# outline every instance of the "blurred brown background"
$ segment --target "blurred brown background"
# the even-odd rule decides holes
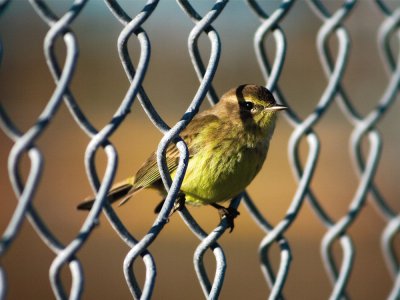
[[[0,70],[0,99],[17,126],[24,131],[31,127],[51,96],[54,86],[43,55],[43,40],[48,28],[25,1],[13,1],[8,9],[0,18],[0,34],[4,47],[4,55]],[[83,164],[85,150],[89,140],[74,122],[66,107],[62,106],[51,124],[36,143],[45,158],[43,175],[34,203],[37,209],[50,228],[66,245],[75,237],[85,218],[85,213],[76,211],[75,206],[91,192]],[[79,104],[89,119],[100,129],[111,119],[129,85],[117,54],[116,43],[121,27],[102,1],[90,1],[72,26],[79,42],[80,57],[71,88]],[[152,58],[144,86],[156,108],[171,126],[178,120],[195,94],[198,84],[187,50],[187,38],[193,24],[173,1],[162,1],[144,26],[152,42]],[[291,106],[303,118],[310,113],[326,87],[326,82],[315,47],[316,36],[321,23],[304,1],[298,1],[282,23],[288,42],[288,52],[280,84]],[[322,205],[336,221],[344,215],[357,187],[358,177],[353,169],[348,146],[352,128],[335,103],[315,129],[321,141],[321,152],[312,186]],[[372,1],[360,1],[345,23],[352,38],[352,50],[343,83],[357,109],[364,115],[372,109],[386,87],[387,77],[378,54],[376,39],[378,28],[384,18]],[[218,95],[241,83],[263,84],[263,79],[255,58],[252,37],[260,22],[243,1],[231,1],[214,24],[222,39],[222,56],[214,82]],[[193,268],[192,257],[198,241],[175,214],[150,249],[157,263],[158,275],[153,299],[204,299]],[[325,229],[308,204],[304,203],[301,213],[286,234],[293,252],[294,259],[285,289],[287,299],[325,299],[330,295],[331,287],[320,258],[320,245]],[[234,233],[224,235],[220,241],[227,257],[228,268],[220,299],[265,299],[269,291],[260,270],[257,250],[263,234],[246,212],[241,206]],[[355,264],[348,286],[349,295],[355,299],[384,299],[393,285],[380,252],[380,236],[386,223],[368,202],[349,231],[356,248]],[[83,299],[129,299],[130,295],[123,276],[122,263],[128,249],[111,228],[105,218],[101,216],[101,224],[78,254],[85,270],[85,287]],[[48,269],[54,257],[26,221],[19,235],[1,262],[7,274],[9,299],[49,299],[54,298],[48,280]],[[272,224],[276,224],[285,214],[297,186],[288,161],[287,146],[293,128],[281,117],[265,167],[248,189],[255,202]],[[161,135],[148,120],[139,103],[135,102],[132,112],[111,139],[119,152],[118,180],[132,174],[156,147]],[[378,126],[384,138],[383,151],[375,181],[392,207],[399,210],[399,190],[397,181],[400,171],[397,155],[400,149],[398,113],[398,101]],[[154,219],[153,209],[159,199],[157,194],[150,191],[138,194],[126,206],[115,209],[135,237],[139,238],[149,229]],[[7,175],[7,158],[13,143],[0,131],[0,233],[4,230],[17,203]],[[218,222],[218,215],[211,207],[189,209],[201,224],[210,231]],[[134,15],[144,5],[143,1],[121,1],[129,12]],[[70,1],[54,1],[54,10],[60,14],[70,5]],[[107,161],[101,149],[98,153],[98,170],[101,175]],[[209,41],[203,37],[200,42],[204,58],[209,56]],[[212,0],[196,4],[202,14],[212,7]],[[20,170],[26,176],[29,169],[29,159],[25,156]],[[131,51],[136,58],[140,46],[132,37]],[[143,278],[143,266],[139,259],[135,266],[139,278]],[[64,57],[63,43],[59,41],[57,45],[61,62]],[[215,265],[213,255],[207,258],[211,275]],[[277,1],[265,1],[270,11],[278,6]],[[276,248],[271,258],[278,267],[279,253]],[[303,163],[309,150],[304,140],[302,150]],[[331,1],[327,4],[333,9],[340,6],[340,1]],[[341,253],[338,244],[334,251],[340,265]],[[274,51],[273,38],[268,38],[268,49]],[[68,286],[70,276],[67,268],[63,277]],[[332,47],[337,44],[332,37]]]

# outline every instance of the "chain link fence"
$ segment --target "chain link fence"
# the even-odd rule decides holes
[[[379,0],[361,3],[354,0],[328,2],[316,0],[302,1],[219,1],[203,3],[185,0],[163,4],[156,0],[144,2],[107,0],[100,2],[78,0],[56,5],[50,1],[32,0],[24,4],[29,18],[14,14],[19,1],[2,0],[0,4],[0,72],[2,76],[0,114],[2,159],[1,200],[2,237],[0,244],[0,299],[17,297],[26,288],[16,279],[24,256],[19,254],[21,247],[34,258],[34,251],[51,252],[50,258],[39,263],[48,269],[51,289],[56,299],[101,298],[106,294],[93,296],[85,289],[87,281],[101,291],[101,286],[94,284],[97,271],[86,267],[83,258],[102,251],[90,245],[104,224],[110,224],[113,230],[106,244],[126,244],[124,259],[114,263],[124,275],[126,286],[120,282],[118,289],[126,288],[134,299],[164,298],[185,299],[183,290],[191,286],[183,279],[180,289],[171,289],[174,271],[183,265],[183,251],[193,253],[194,272],[206,299],[242,297],[244,277],[258,277],[256,268],[248,274],[229,259],[230,250],[247,240],[240,235],[241,219],[247,218],[258,227],[258,253],[241,251],[238,259],[252,257],[258,259],[267,288],[258,288],[257,279],[250,279],[249,298],[300,299],[303,294],[309,299],[344,299],[363,294],[356,290],[365,289],[371,298],[400,299],[399,233],[400,223],[396,174],[399,169],[397,155],[389,151],[398,145],[398,119],[387,125],[383,119],[396,104],[400,75],[399,36],[400,6]],[[273,91],[277,101],[289,107],[278,126],[287,126],[274,135],[282,158],[286,142],[289,158],[267,166],[266,178],[277,177],[281,184],[279,189],[270,184],[253,198],[247,191],[231,201],[230,206],[241,210],[235,230],[230,236],[226,231],[228,224],[224,218],[215,228],[205,229],[213,221],[211,213],[204,226],[200,225],[197,209],[185,208],[178,214],[199,242],[194,251],[180,246],[180,232],[164,233],[179,216],[168,217],[177,197],[188,160],[188,149],[178,135],[190,122],[206,98],[212,106],[229,86],[217,76],[230,77],[237,64],[237,83],[248,83],[250,77]],[[120,214],[133,214],[139,200],[120,210],[112,207],[103,200],[117,176],[117,166],[130,164],[119,157],[121,151],[113,137],[123,130],[124,151],[135,157],[146,139],[143,127],[127,129],[131,115],[142,110],[162,136],[157,147],[157,156],[164,184],[170,187],[162,211],[140,230],[136,230],[139,214],[131,218]],[[84,53],[86,44],[83,31],[88,32],[96,45],[116,44],[107,39],[107,28],[89,10],[101,7],[120,29],[116,43],[121,66],[111,59],[101,72],[89,75],[98,78],[110,72],[109,65],[123,69],[129,81],[129,87],[115,86],[123,92],[103,95],[111,104],[101,113],[103,102],[86,101],[79,90],[79,81],[87,90],[96,89],[84,75],[79,75],[81,63],[92,58]],[[43,146],[45,137],[63,126],[56,123],[71,117],[77,125],[65,151],[70,152],[85,135],[84,168],[97,200],[88,214],[55,212],[57,202],[68,189],[75,190],[74,196],[84,198],[89,189],[59,182],[81,176],[72,169],[62,170],[61,163],[51,158],[63,149]],[[43,36],[44,57],[53,82],[47,74],[42,77],[48,89],[45,100],[35,100],[35,87],[22,83],[43,73],[42,57],[26,58],[33,53],[29,32],[30,21],[40,23],[38,27]],[[370,21],[371,15],[380,22],[364,31],[370,48],[379,49],[380,57],[363,57],[364,48],[353,52],[350,44],[353,33],[346,27]],[[169,65],[162,48],[170,47],[180,55],[189,57],[199,82],[186,85],[176,61]],[[348,146],[353,166],[348,166],[350,159],[325,159],[337,167],[338,178],[333,176],[320,163],[325,143],[331,154]],[[313,255],[309,266],[295,272],[294,261],[305,252],[311,252],[307,245],[310,233],[320,243],[322,260]],[[173,182],[169,177],[164,157],[166,147],[175,140],[180,153],[178,172]],[[381,250],[363,261],[369,273],[378,273],[372,284],[357,278],[357,258],[380,243]],[[305,277],[315,265],[323,265],[331,286],[322,284],[323,292],[317,287],[323,279],[315,277],[310,286],[295,284],[299,277]],[[304,66],[298,73],[290,73],[290,57],[300,61],[309,59],[323,69],[326,78],[312,79],[313,66]],[[353,79],[346,77],[346,70],[353,60],[362,59],[361,65],[374,64],[371,74],[364,75],[362,68]],[[13,63],[36,59],[41,66],[12,76]],[[356,232],[357,222],[367,234],[374,232],[379,236],[372,246],[361,242]],[[333,193],[346,189],[350,191],[340,201],[320,192],[319,177],[328,178],[322,186]],[[159,247],[169,244],[178,258],[164,268],[157,262],[169,255]],[[271,197],[278,194],[289,195],[287,201],[280,201],[283,209],[274,216]],[[164,84],[168,87],[172,80],[182,81],[174,94],[166,89],[161,94],[153,91]],[[74,218],[81,218],[75,232],[67,237],[62,232]],[[178,29],[174,17],[192,21],[189,33]],[[179,121],[167,122],[164,111],[157,106],[180,113]],[[236,51],[237,46],[243,61],[224,61],[225,53]],[[154,61],[159,65],[167,65],[163,73],[149,79]],[[309,228],[295,231],[296,223],[302,222],[302,215],[313,220]],[[18,100],[10,98],[10,91],[24,89],[26,99]],[[325,126],[332,131],[328,133],[319,127],[334,109],[334,121]],[[248,37],[249,48],[243,49],[231,41],[240,40],[241,36]],[[295,176],[279,175],[287,160]],[[249,65],[256,74],[249,77],[241,74],[240,67]],[[73,211],[78,202],[69,199],[59,206]],[[346,185],[339,177],[347,178],[349,170],[355,170],[357,175]],[[235,285],[226,281],[231,271],[241,277]],[[188,52],[176,40],[177,34],[187,39]],[[53,162],[56,170],[52,178],[46,177],[46,169]],[[25,110],[37,116],[25,123],[21,119]],[[38,237],[40,246],[32,247],[26,235]],[[345,142],[337,145],[328,141],[335,136],[344,136]],[[165,17],[173,5],[181,11],[172,18]],[[306,53],[302,43],[314,47],[314,39],[317,46],[315,53]],[[307,17],[319,23],[317,32],[308,26]],[[34,270],[24,274],[33,281],[41,276]],[[49,198],[50,212],[46,211],[41,198]],[[164,37],[156,32],[161,25],[170,36]],[[9,39],[20,45],[18,51],[8,46]],[[245,20],[252,18],[253,29],[240,23]],[[381,284],[384,289],[378,297],[373,293]],[[175,94],[180,100],[175,104],[167,104]],[[342,122],[350,128],[348,137],[343,132]],[[344,204],[340,213],[335,208],[335,201]],[[164,234],[176,236],[160,244]],[[193,290],[188,292],[193,299],[202,295]],[[18,26],[26,31],[24,35],[15,35]],[[230,6],[238,6],[236,14],[229,13]],[[36,295],[30,285],[25,295]],[[386,69],[387,77],[376,75],[384,73],[376,69]],[[103,117],[96,119],[94,114],[98,109]],[[302,250],[298,250],[296,243],[303,243]],[[102,260],[114,260],[109,255]],[[300,34],[309,30],[308,37]],[[367,99],[369,104],[359,108]],[[142,266],[133,265],[141,260]],[[99,68],[93,63],[89,68]],[[313,226],[320,228],[316,234]]]

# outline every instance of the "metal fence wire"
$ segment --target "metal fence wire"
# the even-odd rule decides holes
[[[95,126],[87,109],[81,108],[80,97],[74,94],[72,82],[78,71],[78,45],[81,39],[74,31],[75,23],[85,18],[89,0],[70,1],[62,12],[53,12],[52,1],[30,0],[30,8],[47,28],[44,40],[44,55],[55,86],[35,122],[25,130],[19,129],[18,122],[9,112],[6,105],[13,99],[5,99],[1,92],[0,121],[3,137],[12,143],[7,162],[8,177],[18,202],[10,215],[2,215],[4,225],[0,245],[0,299],[8,299],[10,284],[6,256],[17,249],[18,240],[24,224],[28,222],[45,246],[55,254],[49,269],[51,287],[56,299],[78,299],[84,296],[85,284],[84,267],[78,256],[83,247],[91,243],[102,213],[120,238],[129,248],[122,267],[127,286],[134,299],[150,299],[159,282],[157,278],[157,257],[152,254],[157,245],[150,247],[166,228],[185,173],[189,155],[187,147],[179,135],[197,113],[206,97],[211,105],[217,103],[220,93],[214,89],[216,72],[226,72],[221,66],[222,49],[224,38],[217,30],[216,21],[232,16],[223,13],[230,4],[228,0],[210,1],[208,11],[200,12],[196,7],[199,1],[177,0],[182,18],[189,18],[194,25],[187,38],[188,52],[199,81],[196,92],[179,121],[170,127],[155,107],[154,102],[148,92],[145,78],[152,60],[150,56],[153,40],[147,28],[159,15],[159,0],[146,1],[137,13],[130,13],[130,2],[139,5],[137,1],[106,0],[95,5],[105,5],[121,28],[117,43],[119,58],[130,84],[110,120],[99,126]],[[230,206],[236,208],[243,206],[241,218],[248,213],[265,235],[259,243],[260,266],[269,288],[264,291],[264,298],[283,299],[288,290],[287,283],[296,257],[289,231],[307,207],[311,208],[324,231],[321,241],[322,263],[331,282],[331,290],[324,296],[313,294],[313,288],[308,288],[309,298],[348,299],[352,294],[349,284],[357,257],[352,225],[364,216],[366,207],[372,207],[381,219],[381,257],[372,259],[386,265],[390,287],[386,292],[386,299],[400,299],[400,269],[398,239],[400,228],[400,216],[393,201],[399,200],[387,197],[375,178],[382,157],[385,132],[378,131],[382,120],[396,102],[400,78],[400,7],[394,8],[382,0],[370,1],[370,9],[381,15],[382,23],[368,38],[372,41],[377,40],[382,63],[387,72],[386,86],[369,110],[362,113],[355,107],[363,100],[350,96],[345,87],[346,68],[359,53],[351,53],[351,35],[346,27],[348,20],[358,9],[357,0],[336,1],[333,6],[327,1],[312,0],[304,1],[285,0],[273,2],[274,8],[265,5],[266,1],[246,0],[243,5],[259,23],[255,31],[245,33],[253,36],[255,53],[242,53],[243,57],[255,56],[266,87],[273,92],[278,102],[290,108],[284,113],[284,118],[293,129],[288,140],[288,156],[296,183],[295,190],[284,214],[278,222],[271,222],[269,213],[258,208],[258,199],[253,200],[246,191],[231,201]],[[38,144],[39,139],[49,131],[64,106],[82,131],[90,139],[84,157],[85,168],[96,199],[94,204],[74,238],[65,243],[53,231],[40,209],[34,204],[38,189],[45,184],[42,180],[46,155]],[[117,147],[111,141],[112,136],[127,119],[128,113],[141,107],[162,136],[157,149],[157,159],[164,184],[169,187],[164,206],[144,235],[139,237],[134,227],[126,224],[104,199],[116,177],[118,160]],[[326,76],[325,85],[320,87],[319,99],[308,114],[298,113],[296,100],[287,98],[280,77],[285,71],[289,40],[283,23],[294,15],[300,6],[308,6],[309,14],[320,19],[320,27],[315,36],[320,63]],[[352,186],[354,196],[346,200],[347,210],[339,216],[324,209],[324,200],[315,191],[312,183],[317,176],[323,136],[318,131],[318,125],[335,104],[352,129],[348,140],[353,166],[358,175]],[[218,299],[224,289],[241,288],[224,285],[225,277],[234,270],[228,268],[230,263],[219,240],[223,236],[235,242],[235,232],[227,236],[227,221],[223,218],[217,227],[210,231],[203,229],[187,208],[178,213],[187,226],[200,241],[194,252],[194,269],[206,299]],[[174,142],[179,150],[180,158],[176,176],[173,182],[168,174],[164,156],[167,146]],[[10,14],[16,1],[2,0],[0,4],[0,22]],[[13,50],[0,40],[0,71]],[[106,153],[104,174],[99,170],[95,157],[98,152]],[[137,273],[133,263],[141,259],[146,272]],[[1,207],[12,201],[13,196],[2,194]],[[215,260],[214,266],[205,263],[206,257],[212,253]],[[27,157],[29,162],[27,172],[20,171]],[[368,18],[358,16],[356,22],[368,22]],[[376,79],[372,78],[363,85],[373,85]],[[359,247],[357,253],[368,251],[367,247]],[[69,279],[61,274],[69,269]],[[315,256],[313,264],[322,264]],[[30,19],[24,19],[25,26],[29,26]],[[307,277],[307,270],[301,270],[302,275]],[[10,29],[2,27],[2,35]],[[140,104],[132,108],[136,98]],[[271,255],[278,248],[280,255]],[[178,299],[178,290],[171,298]],[[202,39],[208,39],[209,43],[200,43]],[[306,86],[300,93],[308,93]],[[230,36],[244,34],[231,32]],[[396,159],[391,165],[399,165]],[[3,181],[0,188],[9,183]],[[209,50],[201,49],[206,44]]]

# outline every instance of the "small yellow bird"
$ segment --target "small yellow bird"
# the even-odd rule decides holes
[[[276,103],[272,93],[264,87],[255,85],[242,85],[227,91],[216,105],[201,113],[197,114],[180,135],[187,145],[189,152],[189,161],[185,176],[180,189],[181,193],[178,202],[193,205],[211,205],[217,208],[222,216],[226,216],[232,231],[234,225],[233,220],[239,213],[235,210],[223,207],[217,203],[233,198],[246,188],[260,170],[267,155],[270,140],[273,134],[277,117],[277,112],[287,108]],[[137,192],[143,189],[152,188],[158,190],[165,196],[166,192],[160,176],[155,152],[145,162],[135,175],[113,186],[108,195],[107,200],[111,203],[120,200],[122,205]],[[179,162],[179,150],[172,144],[167,147],[166,156],[167,167],[173,179]],[[90,199],[80,204],[77,209],[87,210],[91,208],[94,200]],[[159,212],[162,206],[163,200],[154,211]]]

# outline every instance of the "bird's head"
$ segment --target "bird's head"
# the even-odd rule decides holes
[[[243,85],[232,89],[222,96],[221,101],[220,101],[226,113],[231,115],[232,119],[238,116],[243,125],[248,126],[256,126],[263,130],[274,127],[276,118],[276,113],[287,108],[283,105],[277,104],[271,92],[264,87],[255,85]]]

